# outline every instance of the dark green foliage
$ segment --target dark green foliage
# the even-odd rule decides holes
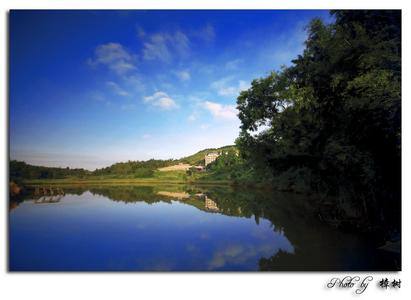
[[[131,161],[124,163],[117,163],[105,168],[97,169],[94,171],[90,171],[82,169],[56,168],[37,166],[29,165],[24,162],[14,161],[10,162],[10,181],[20,182],[25,179],[56,179],[71,178],[69,177],[80,179],[92,176],[106,176],[112,178],[121,178],[125,177],[130,178],[147,178],[153,176],[156,169],[174,164],[177,162],[173,160],[156,160],[152,159],[147,161]]]
[[[136,169],[133,174],[135,178],[146,178],[153,177],[154,173],[154,170],[149,168],[138,168],[140,169]]]
[[[241,168],[243,161],[239,157],[238,152],[235,148],[231,148],[221,152],[220,156],[213,162],[207,165],[206,170],[209,172],[213,172],[211,176],[215,179],[227,179],[225,180],[235,179],[236,175],[236,170]]]
[[[226,149],[225,151],[221,151],[221,155],[213,162],[206,166],[207,172],[203,179],[210,180],[227,180],[231,182],[235,185],[257,185],[265,183],[271,179],[271,177],[267,177],[267,175],[260,172],[255,172],[254,165],[249,162],[241,157],[239,152],[236,148],[232,147],[231,149]]]
[[[401,145],[401,11],[334,11],[335,23],[327,25],[317,18],[310,23],[304,53],[295,59],[292,66],[273,73],[266,77],[254,80],[250,89],[241,93],[237,101],[241,123],[241,131],[237,144],[243,158],[250,163],[262,174],[275,177],[274,185],[288,190],[315,191],[328,196],[335,195],[339,205],[344,205],[348,202],[365,218],[371,223],[386,221],[398,228],[400,223]]]
[[[36,166],[29,165],[24,162],[14,161],[10,161],[10,181],[19,182],[24,179],[58,179],[70,177],[82,178],[92,173],[91,172],[83,169],[57,168]]]
[[[206,154],[212,152],[216,152],[227,151],[235,148],[235,146],[231,145],[227,145],[229,146],[225,146],[218,148],[210,148],[199,151],[198,152],[194,154],[180,159],[179,162],[187,163],[191,165],[204,165],[204,158]]]
[[[93,170],[93,175],[101,176],[104,175],[108,175],[122,177],[130,175],[135,178],[141,178],[152,177],[156,169],[163,167],[169,166],[177,163],[177,160],[159,160],[151,159],[147,161],[130,161],[122,163],[116,163],[108,167],[100,169]]]
[[[207,166],[208,171],[209,170],[217,171],[224,171],[228,170],[240,162],[237,151],[233,148],[232,149],[226,150],[221,152],[220,156],[213,162]]]
[[[196,174],[198,172],[196,168],[194,167],[189,168],[186,172],[186,175],[191,176],[194,174]]]

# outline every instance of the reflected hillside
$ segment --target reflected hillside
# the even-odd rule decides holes
[[[237,217],[254,218],[257,225],[263,219],[269,220],[274,231],[286,236],[296,250],[292,253],[282,252],[275,253],[270,257],[262,257],[259,264],[261,270],[333,270],[337,269],[352,270],[368,269],[371,264],[375,269],[388,268],[395,268],[392,261],[380,263],[381,257],[373,241],[349,232],[343,232],[320,222],[316,216],[317,211],[312,204],[315,200],[303,195],[289,193],[218,186],[191,186],[175,185],[173,186],[163,186],[143,187],[139,186],[123,187],[91,188],[90,192],[105,196],[115,201],[132,202],[142,201],[149,203],[178,201],[195,207],[203,211]],[[361,251],[360,255],[354,254]]]
[[[161,202],[165,202],[169,203],[173,200],[193,206],[201,210],[211,212],[217,212],[229,216],[254,218],[258,225],[260,217],[270,220],[278,228],[283,228],[289,222],[298,223],[311,216],[307,211],[313,211],[303,196],[286,193],[236,189],[231,187],[206,186],[163,185],[165,186],[102,186],[80,187],[67,187],[63,190],[68,194],[80,195],[88,191],[94,195],[98,195],[106,197],[113,201],[128,203],[144,202],[150,204]]]
[[[385,261],[380,265],[381,259],[374,243],[361,236],[338,230],[320,222],[315,216],[316,211],[311,204],[314,200],[302,195],[288,193],[263,190],[242,189],[224,186],[191,186],[180,185],[126,186],[122,185],[114,186],[67,186],[63,188],[53,190],[53,195],[44,194],[43,189],[33,190],[19,199],[10,203],[10,209],[16,209],[23,200],[30,200],[43,205],[55,205],[65,195],[81,195],[88,192],[96,196],[102,196],[112,201],[130,204],[142,202],[149,204],[178,202],[195,208],[209,214],[218,214],[226,216],[253,219],[258,226],[264,220],[268,220],[273,231],[289,240],[293,248],[292,252],[279,251],[260,258],[259,265],[260,270],[338,270],[393,269],[392,262]]]

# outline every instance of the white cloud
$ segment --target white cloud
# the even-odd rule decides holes
[[[218,94],[222,96],[238,96],[240,92],[249,88],[249,84],[247,84],[247,82],[243,80],[239,80],[237,84],[233,84],[232,81],[232,77],[226,77],[216,81],[215,81],[211,84],[211,88],[212,88],[217,91]]]
[[[191,79],[191,75],[189,71],[185,70],[184,71],[176,72],[176,74],[181,81],[187,81]]]
[[[97,46],[95,50],[95,58],[90,60],[89,61],[91,65],[97,65],[101,64],[107,66],[109,69],[118,74],[121,75],[125,74],[132,70],[136,69],[133,56],[119,43],[108,43]]]
[[[224,105],[219,103],[208,101],[204,101],[202,105],[204,109],[208,110],[215,118],[231,120],[233,120],[237,118],[237,112],[238,112],[235,106],[236,105]]]
[[[131,63],[123,61],[118,61],[110,65],[110,69],[111,69],[118,74],[124,74],[130,71],[135,69],[135,66]]]
[[[105,84],[107,84],[107,86],[113,90],[113,92],[120,96],[130,96],[130,94],[119,86],[118,84],[112,81],[109,81]]]
[[[165,110],[169,110],[173,109],[178,108],[178,106],[176,102],[166,93],[161,91],[159,91],[153,94],[154,95],[144,97],[144,102],[153,106],[158,107]]]

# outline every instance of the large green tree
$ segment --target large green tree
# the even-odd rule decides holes
[[[352,207],[355,216],[367,217],[370,222],[388,221],[398,227],[399,221],[401,168],[401,11],[331,11],[335,21],[327,25],[319,19],[312,20],[308,27],[308,34],[303,54],[298,56],[290,67],[286,67],[265,77],[253,81],[250,89],[241,93],[237,101],[241,123],[241,131],[237,144],[243,157],[254,164],[256,169],[274,178],[284,178],[283,183],[291,189],[299,186],[328,195],[334,195],[341,207]]]

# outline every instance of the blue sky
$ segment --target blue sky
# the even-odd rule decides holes
[[[264,76],[283,65],[288,65],[302,50],[306,34],[305,27],[313,17],[319,17],[328,22],[330,17],[327,11],[139,11],[12,11],[10,15],[10,157],[36,165],[80,167],[91,169],[107,166],[117,161],[176,158],[191,154],[201,149],[232,144],[240,131],[235,104],[239,91],[248,88],[252,79]]]

